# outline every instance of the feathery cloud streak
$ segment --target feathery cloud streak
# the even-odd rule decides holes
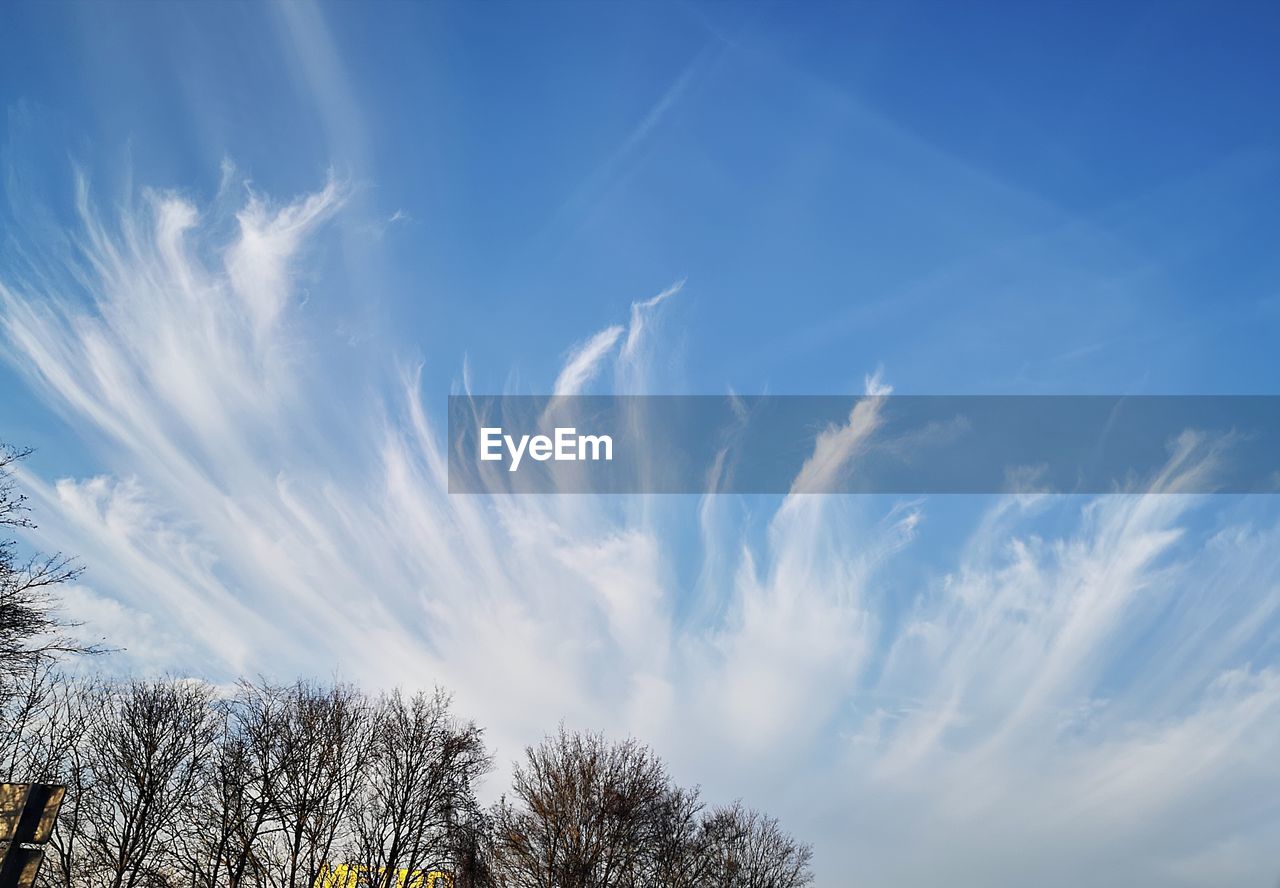
[[[122,638],[137,669],[180,668],[217,678],[243,672],[341,674],[371,684],[443,682],[487,726],[503,758],[556,721],[641,735],[715,795],[744,793],[817,841],[821,884],[964,885],[1242,884],[1275,876],[1267,850],[1280,840],[1280,677],[1276,671],[1280,528],[1246,500],[1209,501],[1176,493],[1205,457],[1192,449],[1171,460],[1160,496],[1085,499],[1026,496],[975,501],[974,524],[953,563],[903,585],[903,563],[917,556],[929,503],[802,495],[815,478],[846,469],[876,427],[872,400],[825,434],[787,497],[777,500],[447,496],[442,438],[409,370],[379,404],[344,404],[352,419],[336,431],[317,406],[334,398],[298,307],[297,274],[345,198],[337,181],[283,204],[252,192],[228,213],[157,193],[105,220],[81,187],[80,228],[67,255],[50,255],[0,276],[0,324],[8,356],[54,409],[98,443],[105,474],[83,479],[24,478],[44,519],[43,542],[82,553],[92,571],[71,599],[78,613]],[[664,348],[651,322],[679,283],[573,349],[553,385],[555,394],[577,394],[603,381],[618,393],[645,393]],[[869,395],[886,392],[878,375],[866,382]],[[701,535],[689,553],[689,513]]]

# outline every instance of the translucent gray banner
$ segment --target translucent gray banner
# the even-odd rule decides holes
[[[1115,492],[1204,493],[1274,493],[1280,490],[1280,396],[886,396],[453,396],[449,403],[449,493],[741,493],[745,494],[820,493],[960,494],[1029,492],[1097,494]]]

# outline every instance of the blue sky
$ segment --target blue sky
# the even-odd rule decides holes
[[[0,233],[0,438],[39,448],[24,472],[43,526],[31,543],[81,553],[90,569],[69,606],[128,645],[118,669],[187,671],[221,681],[240,671],[350,675],[368,683],[447,684],[490,730],[501,759],[556,722],[641,735],[716,797],[747,796],[817,843],[820,886],[951,884],[1267,884],[1276,876],[1280,724],[1280,528],[1269,498],[891,498],[458,501],[440,489],[440,424],[449,391],[545,393],[570,376],[582,392],[857,393],[875,384],[910,393],[1276,393],[1280,374],[1280,115],[1280,15],[1264,3],[996,4],[25,4],[0,10],[3,200]],[[353,627],[380,641],[375,652],[337,641]],[[1193,463],[1172,464],[1167,489],[1176,490]]]

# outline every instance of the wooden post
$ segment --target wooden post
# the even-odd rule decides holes
[[[43,845],[49,841],[65,792],[65,786],[41,784],[0,784],[0,888],[33,888],[44,854]]]

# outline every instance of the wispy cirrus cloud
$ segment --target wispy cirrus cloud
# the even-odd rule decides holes
[[[615,346],[623,331],[622,326],[614,325],[596,333],[572,351],[555,381],[553,385],[553,394],[558,397],[568,397],[578,394],[597,375],[610,351]]]
[[[1267,851],[1279,837],[1280,679],[1277,675],[1280,527],[1247,501],[1178,494],[1212,454],[1192,445],[1172,458],[1158,495],[1063,499],[1031,495],[973,500],[972,523],[954,557],[923,578],[900,567],[920,555],[931,503],[804,495],[806,475],[783,500],[725,498],[657,504],[646,498],[448,496],[443,437],[411,371],[374,403],[352,397],[338,431],[326,419],[335,397],[298,309],[297,276],[347,192],[334,180],[313,193],[283,203],[250,191],[224,215],[173,193],[153,193],[106,220],[82,186],[79,229],[66,256],[54,253],[0,276],[0,325],[8,357],[52,408],[96,441],[103,474],[79,479],[22,478],[38,500],[45,543],[81,553],[93,572],[68,603],[131,646],[121,661],[141,669],[180,668],[217,678],[241,672],[340,674],[372,684],[446,684],[490,731],[502,759],[557,721],[642,735],[715,796],[743,793],[817,841],[821,884],[1093,885],[1262,883],[1274,873]],[[581,393],[604,378],[619,393],[642,393],[665,344],[651,322],[680,285],[637,303],[629,320],[581,339],[552,385],[556,394]],[[876,429],[873,397],[823,438],[804,471],[815,477],[848,470]],[[878,376],[867,381],[868,395],[886,392]]]

